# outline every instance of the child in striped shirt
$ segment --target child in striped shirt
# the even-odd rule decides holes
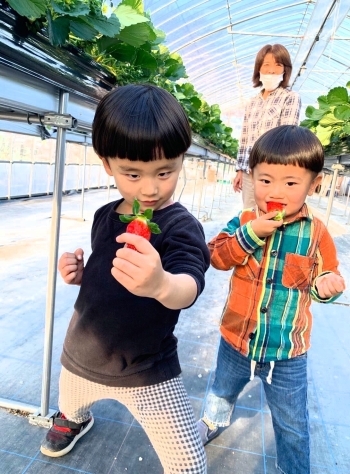
[[[307,400],[307,351],[310,346],[312,319],[310,308],[312,300],[327,304],[333,301],[345,290],[345,283],[339,272],[335,246],[331,236],[323,223],[314,216],[305,202],[306,197],[312,194],[320,182],[324,161],[323,147],[317,137],[307,129],[292,125],[283,125],[262,134],[253,147],[249,159],[253,179],[256,209],[243,209],[209,244],[212,266],[220,270],[233,270],[227,299],[221,321],[221,337],[214,383],[206,399],[204,416],[197,424],[204,445],[215,438],[229,425],[236,400],[247,383],[256,375],[261,378],[272,416],[277,452],[277,469],[284,474],[310,474],[309,430]],[[283,211],[269,211],[270,203],[276,203]]]

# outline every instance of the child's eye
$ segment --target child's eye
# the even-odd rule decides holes
[[[135,179],[139,178],[139,175],[135,174],[127,174],[127,177],[130,179]]]
[[[158,173],[160,174],[158,175],[160,178],[164,178],[169,176],[171,173],[172,172],[169,171],[165,172]]]
[[[292,186],[296,184],[295,182],[287,182],[287,184],[286,182],[287,186],[291,187]]]
[[[264,184],[270,184],[270,181],[267,179],[261,179],[261,182]]]

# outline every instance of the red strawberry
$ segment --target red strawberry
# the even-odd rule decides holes
[[[282,203],[270,201],[271,202],[267,202],[267,212],[269,212],[278,211],[277,215],[272,219],[275,220],[283,220],[285,213],[284,205]]]
[[[162,233],[157,224],[151,222],[153,214],[153,209],[147,209],[142,213],[140,213],[140,205],[137,199],[135,199],[133,205],[133,215],[122,215],[119,217],[121,221],[128,224],[126,229],[126,233],[127,232],[141,236],[145,238],[149,241],[152,233],[157,234]],[[126,243],[125,246],[126,247],[136,250],[135,246]]]

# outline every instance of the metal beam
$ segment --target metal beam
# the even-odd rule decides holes
[[[349,12],[350,8],[349,0],[318,0],[312,13],[309,24],[305,33],[304,38],[301,42],[297,53],[293,62],[293,71],[290,82],[295,90],[299,90],[310,74],[324,52],[335,32],[341,24]],[[300,71],[304,68],[304,72],[301,76]]]

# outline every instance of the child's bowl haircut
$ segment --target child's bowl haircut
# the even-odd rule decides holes
[[[249,158],[249,167],[253,170],[256,165],[262,163],[272,164],[293,165],[307,169],[316,175],[322,171],[324,164],[324,151],[321,143],[314,133],[309,130],[309,129],[293,125],[282,125],[270,130],[266,132],[257,140],[252,148]]]
[[[140,84],[138,85],[128,85],[116,88],[108,93],[101,101],[97,107],[92,129],[92,142],[95,152],[102,158],[126,158],[132,161],[140,160],[146,162],[163,157],[170,159],[179,157],[188,149],[191,143],[191,131],[187,117],[180,103],[168,92],[156,86],[148,84]]]

